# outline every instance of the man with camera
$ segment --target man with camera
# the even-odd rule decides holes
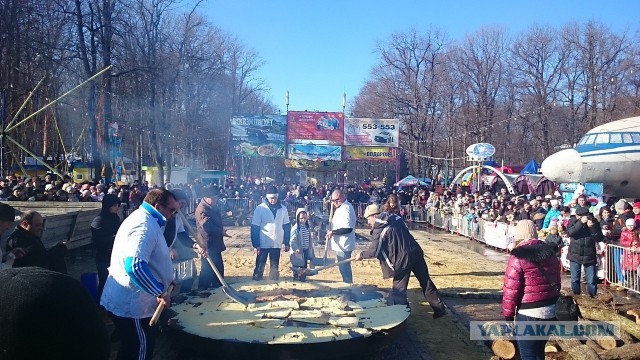
[[[581,293],[580,283],[581,275],[581,268],[584,267],[586,281],[588,294],[592,297],[596,295],[597,289],[597,279],[596,266],[597,260],[596,247],[596,243],[602,241],[604,237],[599,223],[589,211],[586,206],[576,206],[575,216],[570,219],[567,229],[567,233],[571,238],[567,257],[570,261],[571,279],[571,285],[573,293],[577,295]]]

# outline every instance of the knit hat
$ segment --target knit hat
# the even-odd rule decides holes
[[[2,322],[0,329],[0,352],[2,358],[13,359],[49,359],[53,358],[64,359],[108,359],[110,355],[110,339],[106,328],[102,320],[97,306],[89,293],[78,281],[67,275],[35,267],[7,269],[0,271],[0,283],[2,287],[0,294],[0,318]]]
[[[552,220],[551,220],[548,228],[550,229],[555,228],[553,229],[557,229],[558,225],[557,227],[557,221],[558,220],[554,219]]]
[[[266,193],[267,196],[278,196],[278,191],[275,186],[269,186]]]
[[[632,218],[630,218],[626,220],[625,225],[628,226],[634,226],[635,228],[635,220]]]
[[[118,197],[116,195],[112,194],[105,194],[102,200],[102,209],[105,210],[109,209],[112,206],[116,205],[120,205],[120,201]]]
[[[514,237],[515,241],[533,239],[537,239],[537,230],[534,222],[530,220],[520,220],[517,224],[515,230]]]
[[[633,208],[640,208],[640,202],[636,202],[633,204]]]
[[[304,208],[298,208],[296,211],[296,221],[297,223],[300,214],[303,213],[307,214],[307,210]]]
[[[550,199],[550,204],[551,206],[555,206],[559,205],[559,203],[557,199],[552,199],[551,201]]]
[[[623,199],[621,199],[617,201],[614,206],[615,209],[618,214],[623,212],[624,210],[624,208],[627,202]]]

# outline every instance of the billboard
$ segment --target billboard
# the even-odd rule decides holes
[[[286,127],[286,115],[257,115],[255,116],[235,116],[231,118],[231,130],[230,147],[233,156],[241,155],[251,157],[284,157],[285,153]]]
[[[373,161],[387,161],[396,160],[397,154],[396,148],[388,147],[357,146],[345,146],[344,159],[358,161],[356,160]]]
[[[295,111],[291,111],[286,115],[288,116],[287,125],[287,135],[288,143],[324,145],[342,145],[343,141],[344,114],[340,112],[317,112]]]
[[[341,161],[341,153],[342,147],[340,146],[305,144],[289,144],[288,151],[289,159],[300,160],[312,160],[316,161],[321,160],[332,160]]]
[[[345,119],[344,140],[344,145],[365,146],[373,146],[398,147],[399,127],[399,120],[395,119],[352,118]]]

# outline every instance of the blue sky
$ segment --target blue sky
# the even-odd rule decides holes
[[[346,93],[347,107],[369,76],[370,69],[378,62],[374,51],[377,41],[385,41],[394,33],[406,32],[412,29],[419,31],[435,26],[446,32],[451,40],[460,40],[486,25],[504,26],[510,35],[514,35],[534,24],[557,26],[573,21],[585,22],[591,19],[601,21],[617,33],[629,29],[631,35],[635,35],[640,27],[640,0],[634,0],[564,0],[454,1],[402,0],[387,1],[333,0],[208,0],[201,9],[211,23],[238,37],[243,44],[256,50],[266,62],[260,75],[271,89],[270,98],[282,111],[286,111],[285,92],[290,91],[289,110],[342,111],[342,94]]]

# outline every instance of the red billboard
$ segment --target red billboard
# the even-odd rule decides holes
[[[325,145],[342,145],[343,141],[344,125],[344,113],[340,112],[317,112],[295,111],[291,111],[287,113],[287,140],[289,144],[304,144]]]

